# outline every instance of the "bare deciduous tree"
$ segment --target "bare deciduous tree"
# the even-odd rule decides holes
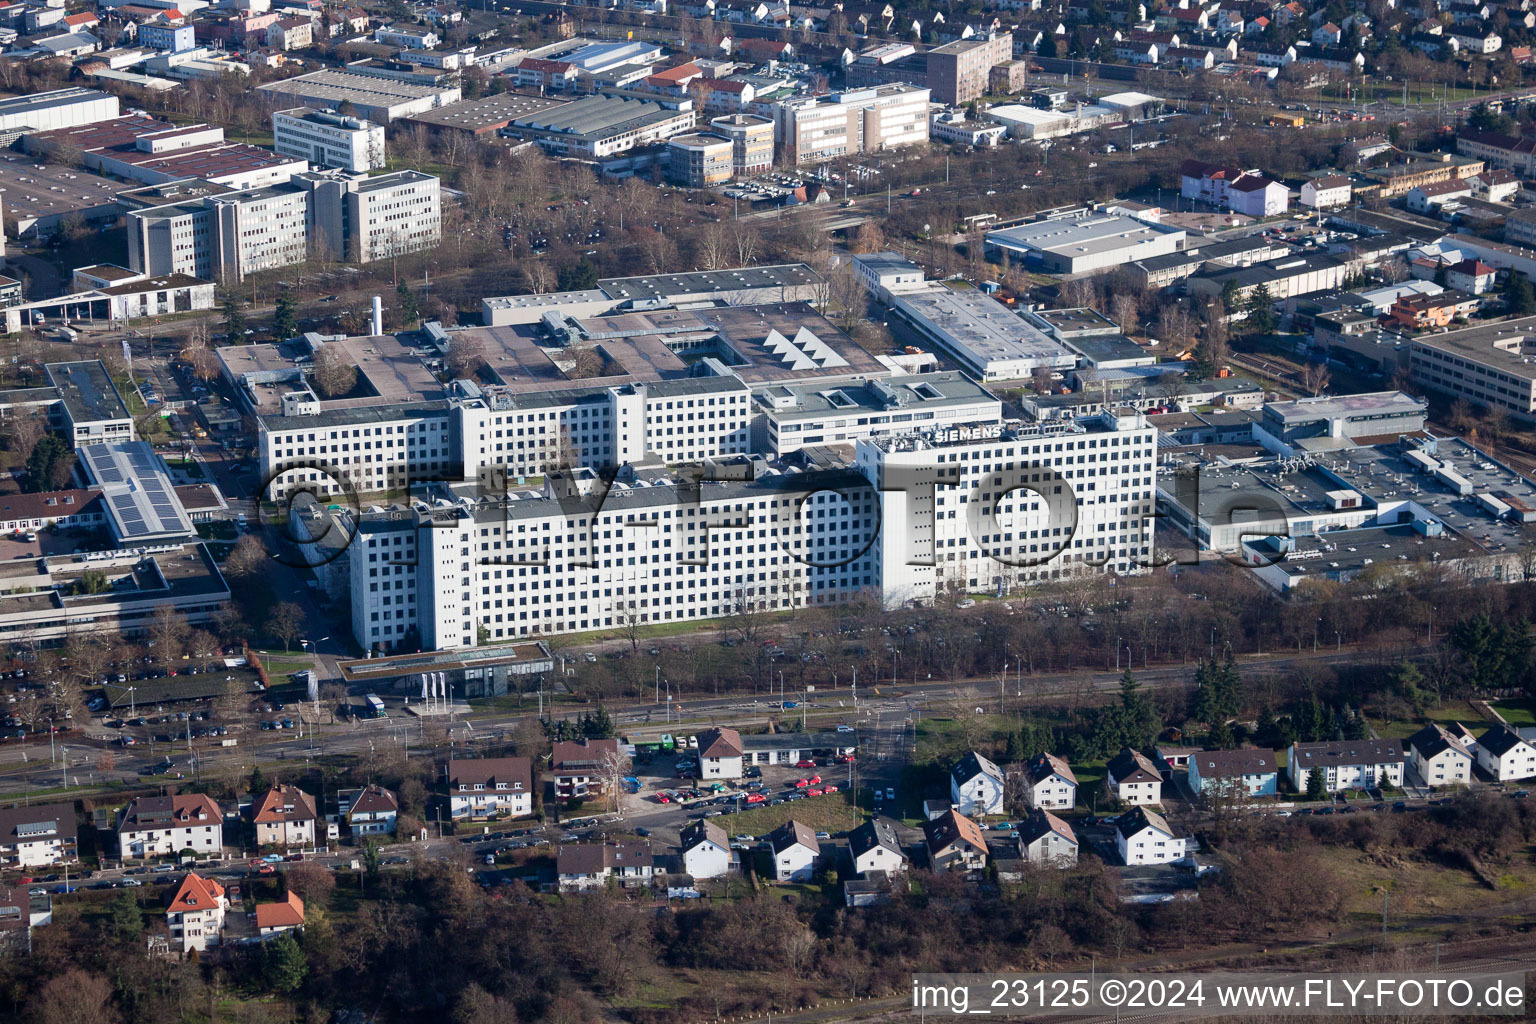
[[[341,349],[333,346],[322,346],[315,354],[310,377],[322,397],[337,398],[346,395],[357,385],[357,367],[349,361]]]
[[[486,362],[486,349],[484,341],[478,337],[467,332],[458,332],[450,339],[445,358],[445,362],[450,376],[454,379],[467,379],[473,377]]]

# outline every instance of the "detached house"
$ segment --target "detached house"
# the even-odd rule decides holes
[[[728,837],[723,829],[708,819],[698,819],[681,830],[680,841],[684,871],[695,879],[708,879],[722,876],[730,872],[731,854]]]
[[[1049,753],[1041,753],[1029,761],[1024,768],[1024,785],[1026,802],[1033,808],[1056,810],[1070,810],[1074,808],[1077,781],[1068,763],[1063,759]]]
[[[702,730],[696,737],[700,764],[699,779],[739,779],[743,777],[743,763],[744,749],[739,731],[728,728]]]
[[[583,892],[603,887],[612,878],[622,886],[649,884],[654,872],[654,856],[649,840],[628,840],[613,843],[579,843],[560,846],[557,852],[557,872],[559,888],[563,891]]]
[[[399,807],[395,795],[387,789],[376,785],[370,785],[354,793],[342,793],[340,798],[343,814],[353,835],[395,834]]]
[[[961,813],[971,817],[1003,813],[1005,779],[1002,770],[990,760],[972,751],[953,766],[950,773],[951,804]]]
[[[1252,797],[1277,795],[1278,789],[1278,757],[1272,749],[1241,749],[1237,750],[1199,751],[1190,755],[1187,769],[1190,788],[1198,795],[1239,794]]]
[[[1243,172],[1237,168],[1189,159],[1184,161],[1180,168],[1181,184],[1181,194],[1183,198],[1197,200],[1223,207],[1227,206],[1229,186],[1243,176]]]
[[[776,881],[807,882],[813,877],[815,863],[820,855],[820,847],[813,830],[795,820],[790,820],[769,835],[768,842],[773,860]]]
[[[481,819],[499,816],[522,817],[532,814],[532,779],[531,760],[526,757],[502,757],[465,760],[449,760],[447,768],[447,777],[451,817],[455,820]]]
[[[1478,763],[1497,781],[1504,782],[1536,777],[1536,746],[1522,738],[1513,727],[1502,725],[1489,730],[1478,739],[1476,753]]]
[[[936,871],[978,871],[986,866],[988,851],[984,836],[975,822],[951,809],[940,817],[924,822],[925,839],[932,869]]]
[[[160,855],[173,856],[186,848],[201,853],[220,853],[223,847],[222,812],[216,803],[205,794],[180,794],[172,796],[134,798],[121,812],[117,825],[119,857],[124,860]]]
[[[173,947],[179,945],[182,954],[192,950],[205,951],[209,946],[219,944],[229,904],[224,889],[217,881],[203,878],[195,873],[188,873],[176,890],[167,907],[167,922]]]
[[[1474,258],[1468,258],[1446,268],[1446,285],[1452,289],[1474,295],[1480,295],[1493,289],[1498,272],[1492,267]]]
[[[75,862],[77,858],[77,827],[74,807],[69,802],[0,809],[0,868],[25,868]]]
[[[1138,807],[1120,817],[1116,825],[1116,845],[1123,862],[1128,866],[1171,863],[1185,857],[1188,839],[1176,836],[1173,829],[1162,815],[1146,807]]]
[[[316,827],[319,817],[314,799],[311,795],[289,784],[276,784],[261,797],[252,801],[250,812],[258,846],[313,847],[316,840]]]
[[[305,922],[305,908],[303,900],[297,893],[289,892],[282,902],[256,905],[255,919],[258,935],[264,939],[289,931],[301,930]]]
[[[1151,759],[1139,751],[1127,747],[1108,762],[1106,784],[1110,794],[1125,804],[1136,805],[1160,804],[1162,779],[1158,769]]]
[[[1321,773],[1325,792],[1333,793],[1352,788],[1371,788],[1379,786],[1402,787],[1405,754],[1401,742],[1396,740],[1339,740],[1313,743],[1293,743],[1289,750],[1287,770],[1292,784],[1299,792],[1306,792],[1309,774],[1315,769]]]
[[[894,826],[887,818],[873,817],[848,834],[849,851],[855,874],[864,875],[873,871],[881,871],[891,874],[906,870],[907,858],[901,847]]]
[[[603,793],[609,776],[617,774],[624,762],[617,739],[584,740],[576,742],[557,742],[553,744],[551,764],[556,796],[562,800],[580,800]]]
[[[1258,218],[1273,216],[1285,213],[1288,207],[1289,191],[1286,186],[1261,174],[1247,173],[1231,184],[1228,195],[1228,207],[1234,212]]]
[[[1343,175],[1325,175],[1307,181],[1302,186],[1300,192],[1300,205],[1317,210],[1335,209],[1346,206],[1351,202],[1352,188],[1350,179]]]
[[[1470,785],[1472,772],[1473,757],[1460,740],[1449,731],[1436,723],[1430,723],[1407,740],[1408,762],[1417,778],[1427,786]]]
[[[1070,867],[1077,863],[1079,845],[1074,831],[1068,823],[1048,811],[1036,808],[1019,825],[1016,831],[1022,859],[1029,863],[1057,867]]]

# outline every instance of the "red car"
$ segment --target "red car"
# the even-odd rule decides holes
[[[824,789],[814,787],[807,790],[807,795],[812,797],[824,795]]]
[[[823,793],[828,794],[838,793],[839,787],[835,785],[827,785],[823,787]]]
[[[838,763],[851,763],[855,761],[855,755],[851,754],[845,755],[838,758]]]
[[[796,768],[813,768],[816,766],[814,761],[809,759],[803,759],[796,763]]]
[[[794,781],[794,787],[798,789],[804,789],[810,784],[807,779],[801,778]]]
[[[661,804],[667,804],[671,802],[670,797],[664,793],[659,793],[655,795],[656,801]]]
[[[818,775],[814,775],[807,780],[809,785],[815,785],[820,784],[822,780],[818,773]]]
[[[766,802],[767,798],[763,795],[759,793],[752,793],[747,796],[744,803],[751,804],[757,804]]]

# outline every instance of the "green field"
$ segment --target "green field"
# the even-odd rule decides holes
[[[1527,698],[1494,702],[1493,707],[1510,725],[1521,727],[1536,725],[1536,700]]]
[[[712,819],[730,835],[741,834],[764,836],[792,819],[815,830],[833,832],[849,830],[856,827],[871,815],[855,802],[851,794],[841,791],[839,793],[771,806],[762,806]],[[869,801],[868,790],[861,792],[862,803],[867,805]]]

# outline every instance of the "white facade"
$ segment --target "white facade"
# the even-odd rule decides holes
[[[992,762],[973,753],[963,759],[950,773],[950,793],[952,806],[962,814],[971,818],[987,815],[1003,814],[1004,788],[1004,777],[1002,771]]]
[[[696,879],[706,879],[724,876],[729,872],[731,858],[729,849],[710,839],[702,838],[690,844],[685,843],[682,852],[682,860],[685,873]]]
[[[776,127],[776,139],[786,162],[801,164],[866,152],[877,152],[926,143],[929,138],[929,89],[905,85],[885,85],[819,98],[799,97],[774,103],[772,111]]]
[[[1414,747],[1410,747],[1410,762],[1418,779],[1431,788],[1450,785],[1469,785],[1471,780],[1472,758],[1463,751],[1447,748],[1427,757]]]
[[[449,415],[441,409],[400,407],[395,415],[375,409],[368,418],[326,414],[262,417],[259,433],[259,457],[262,480],[272,480],[274,497],[281,497],[298,488],[308,488],[325,498],[341,491],[333,481],[346,478],[358,493],[370,493],[401,487],[411,479],[429,478],[446,470],[454,462],[455,442]]]
[[[775,879],[781,882],[794,882],[809,881],[812,877],[818,852],[799,843],[795,843],[773,853]]]
[[[1320,179],[1309,180],[1302,185],[1300,192],[1300,205],[1319,210],[1334,209],[1346,206],[1351,202],[1352,190],[1349,180],[1340,176],[1331,176]]]
[[[994,439],[974,438],[949,444],[943,437],[860,441],[855,452],[859,467],[877,489],[882,524],[905,524],[903,529],[882,529],[870,550],[874,580],[886,608],[898,608],[909,602],[930,603],[945,592],[986,591],[1088,571],[1139,572],[1152,547],[1156,432],[1141,415],[1105,416],[1057,425],[1046,423],[1002,431]],[[999,507],[985,502],[973,510],[965,500],[987,480],[995,481],[990,493],[1008,494]],[[1022,487],[1026,477],[1053,474],[1060,478],[1044,495]],[[971,515],[993,517],[971,529]],[[941,472],[958,486],[939,485]]]
[[[1116,833],[1116,848],[1123,862],[1128,866],[1141,865],[1164,864],[1180,860],[1185,856],[1187,840],[1183,838],[1175,838],[1171,833],[1146,822],[1128,834],[1117,828]]]
[[[1522,739],[1508,727],[1496,727],[1479,740],[1476,751],[1479,765],[1499,782],[1514,781],[1536,777],[1536,746]]]
[[[1228,207],[1234,212],[1258,218],[1276,216],[1285,213],[1288,207],[1289,191],[1283,184],[1267,179],[1254,180],[1254,176],[1245,176],[1232,184],[1228,192]]]
[[[305,107],[273,113],[274,149],[277,153],[307,160],[313,167],[336,168],[355,173],[367,172],[385,166],[385,130],[383,126],[366,120]]]
[[[374,37],[375,41],[383,45],[400,47],[410,49],[430,50],[437,47],[441,41],[439,36],[429,29],[417,27],[407,27],[397,28],[381,26],[375,30]]]
[[[1026,780],[1025,793],[1026,801],[1031,807],[1046,810],[1071,810],[1075,808],[1076,785],[1055,773],[1045,778],[1032,782]]]
[[[1292,785],[1300,792],[1306,792],[1310,775],[1314,769],[1320,770],[1325,792],[1334,793],[1347,789],[1370,788],[1381,786],[1402,787],[1404,764],[1404,745],[1397,741],[1357,740],[1339,740],[1316,743],[1293,743],[1289,752],[1287,769]]]
[[[220,854],[223,848],[222,813],[210,798],[199,794],[173,797],[142,797],[134,799],[122,812],[118,821],[118,857],[124,861],[155,856],[173,856],[188,848],[200,854]]]

